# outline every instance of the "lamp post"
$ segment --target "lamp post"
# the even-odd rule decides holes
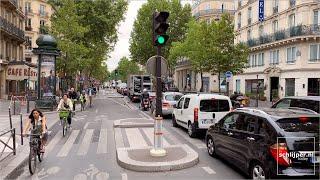
[[[57,103],[56,102],[56,57],[60,55],[60,51],[57,47],[57,43],[55,39],[51,36],[47,34],[41,36],[35,41],[39,48],[33,48],[32,52],[38,56],[38,79],[36,107],[38,108],[49,109],[53,110]],[[41,79],[42,73],[50,75]],[[43,89],[43,91],[40,90]],[[41,82],[42,79],[42,84]]]
[[[30,104],[29,104],[30,90],[30,65],[28,68],[28,72],[27,87],[27,113],[29,113]]]
[[[256,101],[256,107],[258,107],[259,99],[259,82],[258,75],[256,75],[257,77],[257,88]]]

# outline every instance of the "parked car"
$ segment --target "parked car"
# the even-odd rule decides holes
[[[272,107],[273,108],[293,108],[291,109],[298,108],[302,108],[310,110],[316,113],[320,114],[320,96],[298,96],[294,97],[286,97],[281,99],[275,103]]]
[[[294,176],[315,175],[319,176],[319,120],[319,116],[312,113],[301,110],[285,109],[261,108],[262,109],[240,108],[228,114],[216,124],[210,127],[207,132],[206,137],[207,150],[210,156],[219,156],[233,164],[253,179],[265,179],[275,177],[279,175],[284,176]]]
[[[170,115],[172,115],[174,107],[174,105],[176,105],[178,101],[183,95],[182,93],[176,92],[165,92],[163,93],[162,94],[162,112],[163,116]],[[154,99],[151,104],[151,113],[153,113],[155,111],[156,107],[156,102]]]
[[[181,126],[188,129],[188,133],[190,137],[195,137],[198,131],[202,131],[206,130],[213,124],[219,121],[223,117],[230,111],[232,110],[232,106],[230,98],[226,96],[214,94],[189,94],[181,97],[176,106],[173,112],[172,119],[172,123],[174,127]]]

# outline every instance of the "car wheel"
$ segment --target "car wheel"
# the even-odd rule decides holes
[[[250,170],[250,178],[254,180],[262,180],[267,179],[266,174],[266,172],[264,168],[260,163],[256,162],[254,162],[251,167]]]
[[[212,137],[208,136],[207,141],[207,150],[209,155],[213,157],[217,156],[216,155],[216,150],[214,142]]]
[[[194,124],[190,122],[188,124],[188,135],[193,138],[196,137],[196,133]]]
[[[172,115],[172,123],[173,127],[178,127],[178,124],[177,123],[174,115]]]

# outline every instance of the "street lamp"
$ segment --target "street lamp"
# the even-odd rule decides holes
[[[37,108],[49,109],[53,110],[57,103],[56,102],[56,58],[59,54],[60,56],[60,51],[57,47],[57,43],[54,37],[51,36],[47,34],[43,35],[42,35],[35,41],[39,48],[33,48],[33,53],[37,55],[38,55],[38,78],[37,95],[37,99],[35,103]],[[43,78],[43,83],[39,83],[41,82],[41,78],[42,72],[49,75],[49,76]],[[43,89],[42,93],[41,89]]]

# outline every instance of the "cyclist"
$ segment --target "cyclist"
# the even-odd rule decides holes
[[[92,107],[92,96],[94,95],[94,91],[92,87],[89,87],[88,90],[87,95],[88,93],[89,101],[89,107]]]
[[[23,131],[23,136],[26,136],[28,130],[29,132],[30,128],[30,124],[32,124],[32,128],[36,131],[36,133],[42,134],[41,141],[40,152],[43,153],[45,152],[45,148],[44,147],[46,144],[48,135],[47,133],[47,129],[46,122],[47,120],[43,113],[37,109],[33,109],[28,117],[27,122],[26,120],[25,128]]]
[[[68,98],[68,94],[64,94],[62,99],[60,101],[58,106],[57,111],[62,110],[67,110],[71,112],[73,108],[73,104],[71,100]],[[70,129],[71,125],[71,113],[69,113],[69,115],[67,119],[68,123],[68,126]]]
[[[77,91],[76,93],[73,87],[70,89],[69,96],[73,103],[73,111],[75,111],[75,102],[78,98],[78,96]]]
[[[85,92],[83,89],[82,93],[81,93],[79,98],[81,103],[83,103],[83,105],[84,107],[86,103],[86,99]]]

